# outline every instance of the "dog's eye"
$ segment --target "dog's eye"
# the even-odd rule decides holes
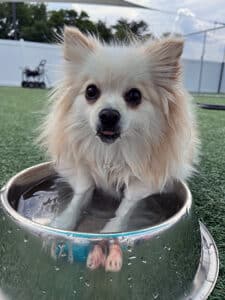
[[[140,104],[141,102],[142,96],[140,91],[136,88],[133,88],[131,89],[125,93],[124,98],[127,103],[131,106],[136,106]]]
[[[92,84],[90,85],[86,88],[86,92],[85,95],[87,100],[89,101],[93,101],[97,100],[100,96],[100,91],[96,85]]]

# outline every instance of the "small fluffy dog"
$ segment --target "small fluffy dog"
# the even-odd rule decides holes
[[[192,172],[196,154],[197,139],[193,114],[190,108],[190,100],[182,85],[180,59],[183,48],[183,40],[171,38],[141,42],[136,41],[126,45],[117,44],[107,45],[102,43],[96,38],[84,35],[76,28],[66,27],[64,33],[64,76],[52,96],[52,106],[43,127],[41,138],[55,164],[57,171],[68,180],[74,191],[74,197],[66,209],[52,221],[51,226],[63,229],[74,229],[78,222],[81,211],[91,198],[95,186],[122,196],[121,204],[116,212],[116,218],[107,223],[101,232],[112,232],[119,231],[122,224],[138,201],[151,194],[164,191],[170,187],[174,181],[186,179]]]

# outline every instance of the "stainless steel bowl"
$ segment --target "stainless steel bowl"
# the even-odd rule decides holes
[[[182,182],[177,183],[172,194],[173,201],[168,197],[162,201],[163,195],[158,197],[165,218],[157,224],[141,229],[111,234],[105,234],[65,231],[38,224],[18,213],[18,202],[22,195],[33,187],[48,180],[56,175],[51,163],[44,163],[25,170],[13,177],[1,191],[1,213],[0,217],[1,233],[0,256],[0,287],[12,300],[59,299],[94,299],[98,300],[133,299],[147,300],[152,299],[168,300],[185,299],[207,299],[214,287],[218,274],[218,255],[216,246],[211,236],[204,225],[198,222],[193,210],[191,194],[186,184]],[[89,270],[86,265],[87,256],[96,244],[103,244],[107,247],[114,243],[122,250],[123,262],[122,269],[118,272],[106,272],[103,267],[93,271]],[[35,201],[41,201],[41,197],[37,197]]]

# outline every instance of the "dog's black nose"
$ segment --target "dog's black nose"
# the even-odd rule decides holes
[[[100,121],[103,126],[111,128],[115,126],[119,122],[120,118],[120,114],[117,110],[111,109],[104,109],[100,111],[99,116]]]

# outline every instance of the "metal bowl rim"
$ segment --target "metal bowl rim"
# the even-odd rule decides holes
[[[199,221],[201,236],[202,237],[202,253],[201,253],[201,259],[200,259],[199,267],[196,273],[195,278],[198,278],[198,276],[201,276],[200,273],[202,272],[200,271],[200,267],[202,267],[205,270],[207,269],[208,266],[208,271],[204,283],[199,288],[198,290],[198,296],[196,297],[193,296],[193,299],[195,299],[198,300],[199,298],[197,298],[199,296],[201,299],[207,299],[209,296],[211,294],[216,284],[219,275],[219,253],[215,241],[207,228],[201,221]],[[209,251],[209,249],[207,249],[208,251],[205,251],[205,254],[203,250],[204,242],[203,240],[204,237],[210,245],[211,247],[211,251]],[[207,277],[209,276],[210,273],[211,279],[209,281]],[[189,295],[191,298],[192,299],[192,295]]]
[[[134,238],[143,235],[149,234],[154,235],[159,234],[177,223],[181,219],[188,214],[191,208],[192,204],[192,196],[190,191],[186,183],[182,181],[180,181],[186,192],[186,198],[184,203],[181,209],[171,217],[165,221],[157,225],[152,226],[142,229],[131,231],[120,232],[112,233],[89,233],[73,231],[59,229],[36,223],[26,218],[21,215],[15,210],[11,206],[8,201],[8,192],[11,186],[16,182],[18,178],[32,170],[45,167],[52,165],[51,162],[44,162],[25,169],[19,172],[15,175],[2,187],[0,195],[1,199],[1,204],[8,214],[10,216],[20,225],[29,229],[29,230],[40,231],[49,235],[50,234],[73,237],[88,239],[118,238],[123,238],[130,237]]]

